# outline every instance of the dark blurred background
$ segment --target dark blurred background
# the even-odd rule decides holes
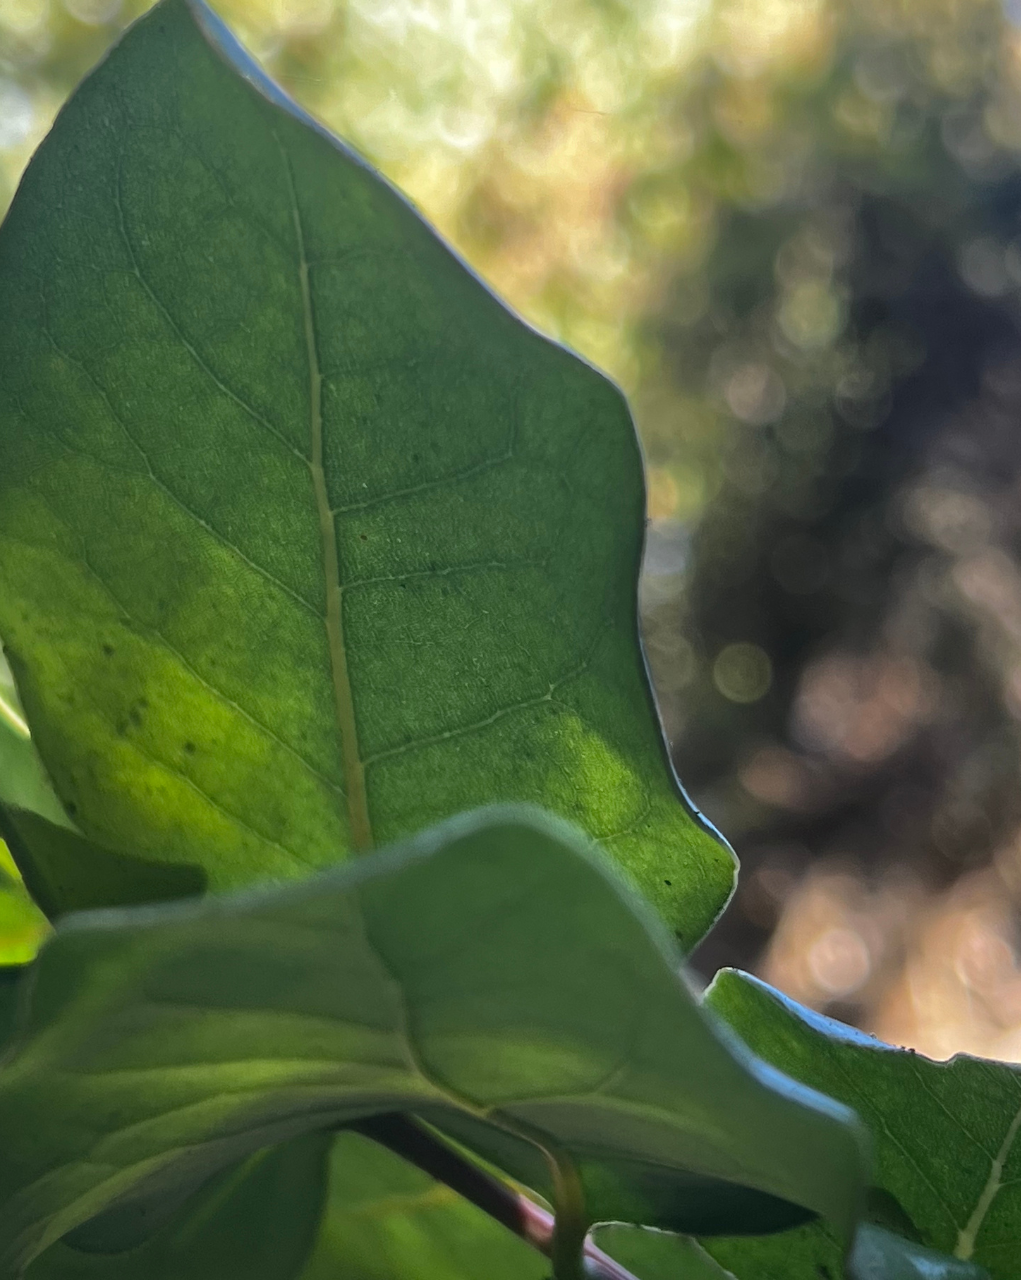
[[[297,0],[225,0],[215,5],[290,92],[399,182],[487,280],[532,321],[608,370],[630,394],[648,458],[650,530],[642,602],[648,653],[679,772],[697,802],[731,839],[742,859],[741,886],[722,923],[694,958],[706,976],[723,963],[753,968],[803,1001],[939,1057],[959,1049],[1021,1060],[1021,979],[1016,948],[1021,876],[1021,8],[994,0]],[[0,0],[0,205],[68,92],[140,6],[120,0]]]

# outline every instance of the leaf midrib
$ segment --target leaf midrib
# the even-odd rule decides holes
[[[323,457],[322,380],[303,226],[289,157],[277,138],[284,161],[291,203],[299,267],[299,277],[309,377],[310,415],[310,469],[321,538],[325,581],[325,624],[327,635],[335,707],[340,736],[351,843],[355,852],[366,852],[374,846],[365,781],[365,767],[361,755],[348,661],[343,615],[343,586],[340,572],[335,516],[328,496]]]

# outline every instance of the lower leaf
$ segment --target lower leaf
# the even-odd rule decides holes
[[[614,1224],[595,1230],[594,1239],[597,1246],[630,1271],[639,1280],[735,1280],[694,1238],[645,1228]]]
[[[322,1213],[329,1146],[329,1135],[312,1135],[256,1153],[238,1167],[224,1171],[191,1196],[150,1234],[143,1223],[93,1224],[49,1248],[28,1269],[25,1280],[227,1280],[228,1276],[251,1280],[294,1280],[309,1254]],[[130,1248],[122,1248],[125,1226],[135,1238]]]
[[[813,1223],[793,1231],[762,1237],[717,1238],[698,1242],[690,1238],[652,1230],[614,1225],[596,1232],[596,1244],[629,1269],[638,1280],[842,1280],[975,1280],[989,1280],[983,1267],[942,1254],[867,1222],[858,1227],[851,1251],[845,1261],[841,1246],[821,1224]]]
[[[706,995],[706,1003],[729,1022],[756,1052],[781,1070],[855,1108],[871,1131],[876,1158],[875,1185],[870,1194],[870,1218],[884,1226],[915,1237],[922,1245],[984,1268],[997,1280],[1016,1280],[1021,1252],[1021,1069],[1016,1065],[958,1056],[946,1062],[932,1061],[915,1052],[894,1047],[805,1008],[760,981],[733,971],[720,971]]]
[[[327,1204],[316,1245],[300,1280],[545,1280],[550,1264],[531,1247],[453,1191],[389,1151],[356,1133],[344,1132],[336,1137],[330,1157]]]
[[[680,959],[670,936],[577,832],[530,810],[506,809],[466,815],[392,851],[293,886],[230,897],[66,917],[25,977],[12,1051],[0,1069],[0,1274],[11,1275],[89,1219],[160,1205],[269,1145],[387,1112],[410,1112],[449,1131],[517,1181],[535,1185],[517,1165],[521,1151],[554,1151],[580,1169],[587,1221],[624,1220],[679,1230],[747,1231],[747,1207],[756,1205],[758,1230],[777,1229],[809,1213],[824,1215],[838,1234],[850,1234],[860,1206],[865,1162],[854,1114],[761,1064],[697,1005],[679,974]],[[515,1137],[506,1148],[484,1135]]]

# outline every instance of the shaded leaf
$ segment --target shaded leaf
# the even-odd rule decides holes
[[[640,451],[623,397],[604,377],[509,314],[385,181],[281,96],[199,0],[162,0],[77,90],[29,166],[0,235],[0,623],[32,732],[70,817],[99,844],[157,861],[197,860],[213,891],[300,875],[483,802],[529,799],[576,821],[626,866],[686,943],[698,939],[732,889],[733,859],[715,835],[680,803],[637,638],[636,585],[645,515]]]
[[[1021,1068],[960,1055],[944,1063],[932,1061],[915,1052],[897,1049],[805,1008],[750,976],[723,970],[706,993],[706,1005],[725,1017],[756,1053],[794,1077],[854,1107],[871,1132],[876,1156],[875,1183],[889,1202],[872,1200],[885,1226],[894,1222],[889,1200],[923,1245],[980,1264],[997,1280],[1016,1277],[1021,1248],[1021,1144],[1016,1140],[1021,1123]],[[731,1269],[739,1272],[730,1246],[708,1241],[706,1246]],[[811,1230],[801,1233],[817,1252],[825,1250]],[[808,1269],[786,1275],[810,1275]]]
[[[630,1270],[638,1280],[839,1280],[845,1274],[848,1280],[989,1280],[984,1268],[937,1252],[870,1223],[859,1225],[845,1268],[842,1248],[822,1224],[814,1223],[796,1230],[763,1237],[718,1238],[700,1244],[691,1238],[643,1228],[616,1225],[598,1230],[595,1234],[598,1245]]]
[[[729,1276],[739,1280],[862,1280],[988,1280],[988,1273],[980,1266],[931,1249],[870,1223],[861,1224],[855,1234],[854,1245],[845,1262],[842,1245],[818,1222],[771,1236],[716,1238],[701,1241],[701,1253],[717,1270],[716,1280]],[[624,1237],[630,1253],[614,1255],[633,1258],[637,1280],[667,1280],[675,1260],[688,1258],[681,1246],[695,1243],[661,1233],[652,1233],[639,1243]],[[715,1280],[710,1272],[693,1271],[691,1280]],[[677,1280],[684,1280],[686,1273],[677,1268]]]
[[[512,1133],[528,1152],[536,1141],[577,1161],[591,1220],[625,1219],[690,1231],[704,1229],[708,1201],[714,1227],[734,1230],[773,1207],[774,1226],[816,1212],[847,1233],[857,1213],[863,1168],[860,1134],[852,1114],[758,1063],[702,1013],[679,974],[679,955],[661,926],[569,827],[528,811],[497,810],[458,819],[400,849],[292,887],[226,899],[67,917],[34,964],[14,1054],[0,1070],[0,1270],[17,1270],[49,1243],[112,1205],[142,1205],[193,1185],[269,1143],[381,1111],[406,1111],[443,1125],[468,1116],[475,1135]],[[527,1185],[535,1165],[503,1147],[503,1171]],[[731,1188],[728,1220],[706,1189]]]
[[[631,1272],[639,1280],[734,1280],[693,1238],[645,1228],[614,1224],[596,1229],[594,1240],[598,1246]]]
[[[241,1166],[221,1172],[178,1206],[172,1204],[165,1220],[154,1228],[137,1220],[96,1229],[92,1224],[49,1248],[27,1271],[27,1280],[224,1280],[228,1277],[242,1277],[246,1280],[294,1280],[312,1249],[323,1206],[324,1166],[330,1143],[329,1135],[311,1135],[250,1156]],[[130,1243],[125,1249],[124,1229],[127,1224]]]
[[[21,988],[20,980],[23,975],[21,966],[9,963],[0,966],[0,1059],[7,1048],[7,1041],[14,1028]]]
[[[23,721],[13,696],[13,686],[9,686],[5,678],[7,674],[6,664],[0,663],[0,803],[41,814],[54,823],[65,826],[69,824]]]
[[[703,1238],[700,1243],[707,1253],[723,1268],[738,1280],[841,1280],[845,1275],[845,1248],[817,1221],[792,1230],[765,1236],[744,1236]]]
[[[301,1280],[452,1280],[547,1280],[550,1264],[531,1247],[452,1190],[380,1146],[353,1132],[337,1136],[331,1158],[327,1208],[312,1256]]]
[[[199,895],[206,885],[200,868],[186,863],[155,863],[121,853],[47,820],[36,813],[0,805],[0,835],[4,836],[23,870],[32,899],[52,919],[71,909],[110,907]]]

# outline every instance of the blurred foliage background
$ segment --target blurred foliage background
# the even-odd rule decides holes
[[[803,1001],[939,1057],[960,1049],[1021,1060],[1021,566],[1021,5],[1008,0],[888,0],[218,0],[216,7],[277,79],[405,190],[483,276],[531,321],[610,372],[630,395],[648,458],[650,531],[641,602],[649,657],[680,776],[742,855],[742,884],[721,925],[695,959],[706,974],[725,962],[753,968]],[[65,95],[141,7],[136,0],[0,0],[0,204],[5,204]],[[16,948],[41,927],[21,914]],[[8,901],[20,892],[7,865]]]

